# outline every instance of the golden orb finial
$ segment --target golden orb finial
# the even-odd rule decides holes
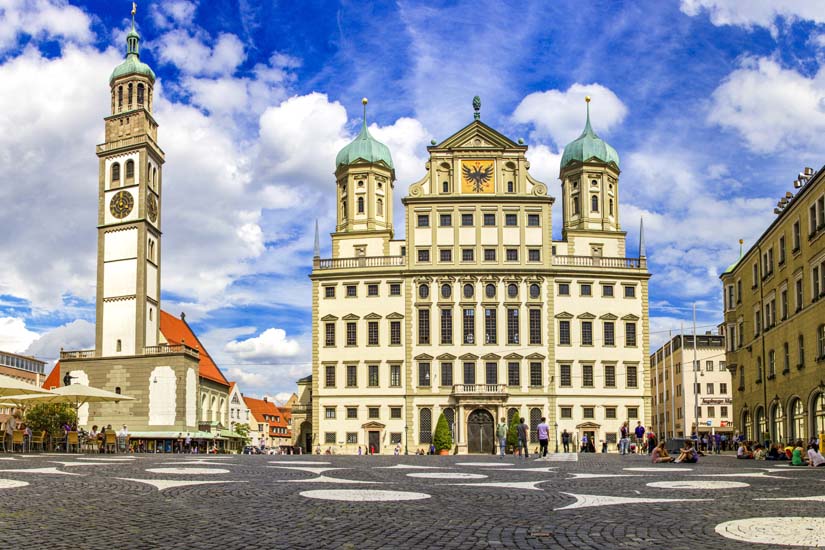
[[[591,97],[590,96],[586,96],[585,99],[586,103],[589,103],[591,101]]]
[[[361,101],[363,105],[367,105],[368,101],[368,100],[365,96]]]

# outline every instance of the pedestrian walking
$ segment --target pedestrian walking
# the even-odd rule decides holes
[[[508,427],[506,423],[505,418],[502,417],[497,427],[496,435],[497,435],[499,441],[500,455],[500,459],[503,459],[506,453],[507,435],[508,431]]]
[[[581,447],[580,452],[584,453],[588,452],[588,443],[589,443],[587,434],[584,434],[582,438],[581,439]]]
[[[620,429],[619,436],[620,439],[619,444],[619,450],[621,455],[625,455],[628,451],[629,441],[629,435],[628,422],[624,421]]]
[[[644,443],[644,438],[646,430],[644,426],[642,425],[641,421],[637,421],[637,425],[634,431],[635,432],[636,450],[637,453],[642,453],[642,447]]]
[[[523,458],[525,459],[529,458],[528,447],[529,427],[525,423],[525,419],[521,417],[517,426],[518,448],[521,451],[523,451]]]
[[[570,453],[570,434],[566,431],[568,430],[564,429],[561,435],[563,447],[563,451],[566,453]]]
[[[548,452],[549,428],[546,422],[546,418],[542,417],[540,422],[536,429],[539,446],[539,457],[546,457]]]

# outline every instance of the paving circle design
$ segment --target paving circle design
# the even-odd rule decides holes
[[[789,546],[798,546],[812,548],[825,548],[825,518],[821,517],[756,517],[725,522],[717,525],[715,529],[716,533],[730,539],[766,545]]]
[[[359,490],[345,489],[343,490],[313,490],[301,492],[300,495],[309,498],[325,500],[356,502],[384,502],[407,501],[428,499],[432,496],[424,493],[399,491],[377,490]]]
[[[329,465],[331,462],[319,461],[301,461],[283,460],[278,461],[269,461],[270,464],[287,465],[310,465],[308,466],[317,465]]]
[[[146,472],[161,474],[172,474],[195,475],[213,475],[229,473],[229,470],[218,468],[175,468],[172,467],[168,468],[152,468],[146,469]]]
[[[463,462],[455,464],[458,466],[488,467],[508,467],[512,466],[512,463],[506,462]]]
[[[751,485],[741,482],[730,481],[696,480],[690,480],[688,481],[664,481],[647,483],[648,487],[668,489],[706,489],[710,490],[717,489],[724,489],[745,488]]]
[[[674,467],[662,466],[664,467],[645,467],[623,468],[624,471],[646,472],[674,473],[678,473],[692,471],[692,468],[688,468]]]
[[[415,473],[410,473],[406,474],[408,477],[434,479],[456,479],[460,480],[471,479],[480,479],[487,478],[487,476],[482,474],[455,472],[417,472]]]
[[[6,489],[23,487],[29,485],[29,483],[23,481],[4,479],[0,479],[0,489]]]

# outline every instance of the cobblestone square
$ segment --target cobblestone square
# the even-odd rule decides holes
[[[552,455],[542,460],[477,456],[332,456],[48,455],[0,456],[0,530],[5,548],[382,548],[722,548],[825,547],[825,469],[794,468],[771,462],[737,461],[731,456],[710,456],[693,465],[652,465],[646,456],[620,456],[613,454]]]

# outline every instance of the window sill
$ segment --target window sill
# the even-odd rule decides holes
[[[783,375],[787,375],[791,373],[790,368],[784,368],[782,372]]]
[[[744,386],[740,386],[736,389],[739,390],[737,391],[744,392],[745,388]]]
[[[772,380],[776,378],[776,375],[774,374],[770,374],[767,376],[767,380]]]

